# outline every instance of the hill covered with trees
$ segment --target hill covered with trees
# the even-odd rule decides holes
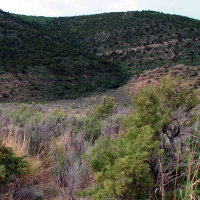
[[[190,65],[199,65],[200,61],[200,21],[185,17],[160,13],[151,11],[115,13],[109,13],[85,16],[50,18],[19,15],[12,14],[0,11],[0,72],[1,76],[0,101],[45,101],[49,100],[73,98],[86,95],[92,92],[100,92],[123,85],[132,75],[140,73],[148,69],[152,69],[159,66],[168,67],[178,63]]]

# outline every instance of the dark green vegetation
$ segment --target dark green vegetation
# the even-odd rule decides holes
[[[23,159],[25,158],[21,157],[15,156],[13,150],[10,148],[4,146],[0,140],[0,185],[6,184],[16,180],[18,178],[23,174],[24,176],[25,171],[28,166],[28,163]]]
[[[0,11],[0,74],[12,73],[17,80],[6,80],[11,82],[10,88],[5,89],[1,94],[1,101],[27,101],[50,100],[79,97],[95,91],[104,91],[112,88],[116,88],[125,83],[128,78],[133,74],[139,73],[146,69],[150,69],[160,66],[170,66],[177,63],[199,64],[200,60],[200,22],[196,20],[174,15],[168,15],[156,12],[149,11],[118,13],[114,13],[86,16],[52,18],[27,16],[11,14]],[[16,82],[21,83],[17,86],[21,88],[20,92],[15,92],[17,85]],[[22,93],[34,94],[24,97]]]
[[[45,25],[28,22],[17,16],[2,12],[1,11],[0,20],[1,33],[0,44],[1,48],[0,51],[0,68],[1,74],[9,72],[12,73],[20,73],[24,74],[20,81],[24,81],[28,80],[30,82],[24,87],[29,87],[29,92],[35,92],[36,96],[36,99],[43,99],[47,100],[77,97],[81,95],[86,95],[93,91],[103,91],[107,89],[119,87],[127,78],[127,69],[123,66],[105,60],[101,58],[97,58],[96,56],[80,50],[74,47],[66,40],[61,36],[54,36],[53,32],[49,31]],[[4,99],[8,99],[11,94],[7,93],[3,95]],[[29,78],[27,74],[31,74],[33,78]]]

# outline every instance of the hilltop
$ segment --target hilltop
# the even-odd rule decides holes
[[[74,98],[84,96],[94,92],[100,92],[119,87],[126,83],[133,75],[139,74],[146,70],[150,70],[159,67],[167,68],[177,64],[184,64],[188,66],[198,66],[200,63],[200,21],[185,17],[160,13],[151,11],[115,13],[109,13],[85,16],[49,18],[50,17],[39,17],[11,14],[6,12],[0,11],[0,66],[1,86],[0,91],[1,95],[0,100],[4,102],[47,101],[53,100]]]

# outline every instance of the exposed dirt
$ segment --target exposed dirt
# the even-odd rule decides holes
[[[188,81],[192,82],[196,81],[196,85],[199,89],[200,87],[200,71],[199,66],[186,66],[182,64],[179,64],[168,69],[160,67],[152,70],[147,70],[138,76],[134,76],[124,87],[124,89],[126,92],[133,93],[137,91],[140,88],[148,85],[157,84],[160,79],[168,74],[169,70],[172,72],[172,76],[175,77],[179,76],[181,77],[183,82],[187,82]]]

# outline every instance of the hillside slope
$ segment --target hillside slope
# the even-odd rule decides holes
[[[199,63],[200,59],[200,21],[185,17],[160,13],[151,11],[145,11],[139,12],[135,12],[111,13],[103,14],[99,15],[83,16],[67,18],[66,17],[53,19],[46,26],[48,30],[53,32],[63,38],[69,41],[74,46],[96,55],[101,56],[108,60],[120,62],[128,65],[139,72],[145,69],[161,65],[171,65],[175,63]]]
[[[27,16],[11,14],[0,11],[0,43],[1,47],[0,52],[1,92],[0,101],[37,101],[73,98],[85,95],[95,91],[99,92],[118,87],[122,85],[128,80],[131,75],[140,73],[148,69],[152,69],[156,67],[167,67],[175,64],[200,65],[200,21],[184,17],[160,13],[151,11],[116,13],[110,13],[95,15],[85,16],[52,18]]]
[[[109,62],[95,56],[83,53],[78,49],[71,46],[64,40],[55,37],[41,26],[35,25],[8,13],[1,12],[0,15],[0,66],[1,80],[6,79],[10,85],[2,94],[2,100],[4,99],[9,101],[13,99],[18,101],[31,100],[52,100],[62,98],[72,98],[87,94],[94,91],[103,91],[110,88],[118,87],[123,81],[126,78],[122,67],[114,63]],[[20,84],[20,92],[16,94],[16,87]],[[3,87],[5,82],[3,82],[1,87]],[[35,97],[31,98],[33,93]],[[15,99],[17,95],[19,98]],[[8,77],[11,77],[8,81]]]

